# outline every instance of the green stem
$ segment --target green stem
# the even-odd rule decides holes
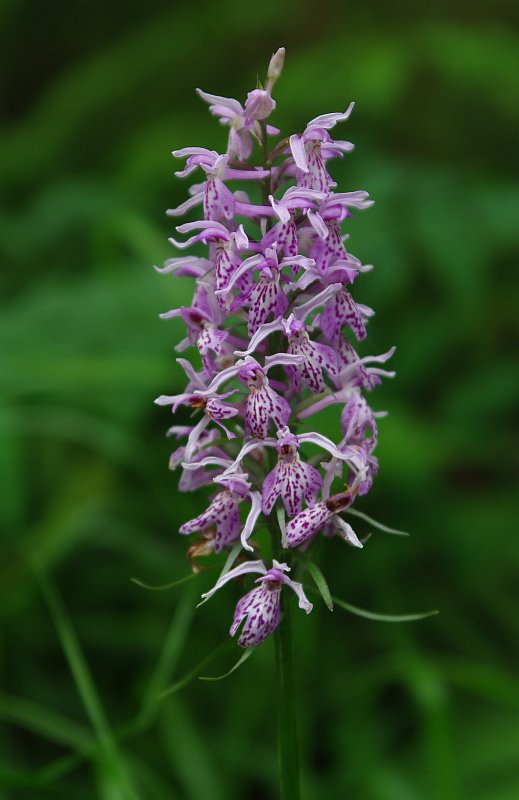
[[[282,619],[274,633],[276,660],[276,694],[278,741],[278,758],[280,789],[280,800],[299,800],[300,796],[296,722],[294,680],[292,653],[292,620],[291,616],[292,604],[291,592],[284,591],[281,595]],[[285,562],[287,554],[282,550],[279,526],[276,524],[272,526],[272,544],[273,558]]]
[[[278,751],[280,786],[280,800],[299,800],[300,796],[296,725],[295,712],[295,700],[292,655],[291,609],[291,599],[285,593],[284,602],[284,614],[281,622],[274,634],[276,655],[278,739]]]
[[[264,120],[260,122],[261,132],[262,165],[265,170],[269,168],[268,160],[269,158],[268,145],[268,139],[266,122]],[[269,199],[268,199],[272,189],[270,176],[261,181],[261,186],[262,204],[268,206],[269,206]],[[271,220],[267,219],[267,227],[270,227]]]

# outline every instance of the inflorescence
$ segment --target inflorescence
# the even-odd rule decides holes
[[[267,121],[277,105],[271,94],[284,62],[283,47],[271,59],[265,84],[248,93],[246,103],[196,90],[214,116],[230,130],[225,154],[199,147],[185,147],[172,153],[186,162],[178,178],[202,170],[206,181],[190,186],[188,200],[166,213],[174,218],[201,206],[204,218],[177,226],[176,231],[188,239],[170,241],[180,251],[198,242],[207,246],[206,256],[187,255],[167,260],[159,272],[194,278],[196,285],[191,305],[166,312],[162,318],[182,317],[188,334],[176,348],[180,353],[196,345],[202,365],[198,372],[185,358],[178,359],[188,378],[185,393],[157,398],[158,405],[192,408],[199,419],[194,425],[174,425],[168,433],[185,442],[171,455],[170,468],[182,467],[179,490],[185,492],[212,484],[216,492],[207,509],[180,527],[180,534],[198,534],[200,539],[187,550],[197,571],[199,557],[231,550],[222,574],[204,600],[229,581],[250,573],[258,575],[254,587],[238,601],[230,631],[233,636],[245,620],[237,643],[244,647],[258,644],[274,631],[280,620],[282,587],[291,587],[307,614],[312,609],[301,584],[288,577],[293,552],[305,550],[320,532],[327,537],[337,535],[355,548],[363,545],[343,515],[358,496],[368,493],[379,466],[373,453],[377,442],[376,416],[362,394],[394,374],[381,367],[394,352],[360,358],[344,331],[348,330],[358,342],[366,338],[366,324],[374,311],[354,300],[350,289],[360,273],[370,270],[346,249],[342,223],[372,204],[366,191],[334,192],[336,185],[327,169],[328,162],[354,149],[350,142],[332,139],[331,131],[351,115],[353,103],[342,113],[328,113],[311,120],[302,133],[280,138],[280,131]],[[305,431],[306,420],[330,405],[339,403],[341,436],[337,444],[317,431]],[[272,532],[272,543],[264,549],[284,560],[258,558],[262,550],[252,536],[264,527]],[[307,445],[318,447],[317,455],[306,457]],[[341,490],[332,495],[333,482],[342,482]],[[251,162],[257,151],[261,165]]]

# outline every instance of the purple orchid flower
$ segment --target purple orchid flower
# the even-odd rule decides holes
[[[291,414],[291,408],[286,399],[282,397],[272,388],[267,377],[268,371],[274,367],[301,363],[301,357],[288,354],[279,354],[266,358],[265,367],[261,367],[258,361],[250,356],[237,361],[233,366],[221,371],[206,389],[197,390],[197,394],[204,396],[212,394],[224,383],[237,377],[246,384],[249,392],[246,401],[244,416],[245,420],[247,437],[252,436],[264,439],[267,435],[269,418],[273,420],[277,428],[285,426]]]
[[[333,391],[328,391],[311,402],[298,412],[299,419],[305,419],[333,404],[347,403],[353,392],[365,383],[364,378],[360,376],[365,374],[370,381],[379,380],[381,375],[392,379],[396,373],[365,365],[372,363],[385,363],[393,354],[396,348],[391,348],[388,352],[378,356],[368,356],[361,359],[355,354],[355,359],[342,369],[336,382],[339,388]],[[380,412],[375,416],[381,416]]]
[[[309,249],[309,254],[316,261],[317,269],[322,273],[326,273],[328,269],[337,262],[356,262],[361,264],[347,252],[344,241],[349,237],[341,234],[340,223],[347,217],[351,216],[349,209],[353,207],[362,210],[374,205],[367,192],[361,191],[356,192],[331,194],[319,204],[316,210],[310,209],[307,214],[308,223],[314,231],[307,232],[315,239]],[[353,280],[357,273],[356,269],[350,267],[352,273],[351,280]]]
[[[255,89],[248,93],[244,108],[237,100],[207,93],[199,89],[196,90],[199,96],[208,103],[210,112],[219,119],[220,123],[229,126],[229,134],[227,152],[229,158],[243,161],[249,158],[252,152],[254,140],[261,141],[262,129],[259,123],[267,119],[275,108],[276,104],[271,95],[273,86],[281,72],[284,55],[284,48],[280,48],[273,56],[270,63],[265,89]],[[271,125],[266,125],[266,132],[270,135],[279,134],[279,130]]]
[[[317,268],[310,265],[304,265],[305,273],[291,286],[306,291],[316,280],[319,287],[336,286],[341,282],[340,288],[330,294],[323,304],[323,310],[317,320],[320,327],[325,336],[336,349],[341,339],[342,328],[347,324],[354,333],[359,341],[367,336],[366,325],[366,320],[374,315],[374,310],[364,304],[356,303],[345,285],[352,282],[358,273],[368,271],[371,267],[362,266],[358,260],[348,254],[346,258],[329,267],[325,273],[321,273]]]
[[[247,476],[242,474],[232,474],[225,476],[221,476],[216,480],[225,488],[214,497],[207,509],[199,516],[183,524],[178,531],[182,534],[188,534],[206,529],[214,526],[216,530],[214,541],[214,549],[217,554],[222,548],[234,542],[240,535],[240,525],[239,504],[247,498],[251,499],[251,511],[249,515],[250,519],[246,524],[242,542],[245,545],[259,513],[260,506],[258,493],[250,493],[251,485],[247,480]]]
[[[224,432],[228,439],[236,438],[235,434],[228,430],[222,421],[235,417],[239,412],[237,408],[222,401],[233,394],[235,390],[218,395],[214,391],[208,394],[203,380],[193,369],[189,363],[183,359],[177,359],[186,372],[190,381],[188,388],[196,386],[196,391],[189,391],[175,395],[161,395],[155,400],[156,404],[162,406],[171,405],[173,414],[180,405],[190,406],[194,409],[201,409],[205,412],[200,422],[191,430],[186,447],[186,458],[189,459],[199,445],[199,437],[212,419]],[[205,395],[201,395],[200,391],[205,391]]]
[[[237,169],[229,166],[229,155],[221,154],[199,147],[186,147],[172,152],[175,158],[186,158],[186,165],[184,169],[175,173],[177,177],[186,177],[199,167],[206,173],[206,184],[198,184],[190,189],[191,197],[186,201],[176,208],[167,210],[168,216],[179,216],[198,205],[203,204],[205,220],[211,220],[216,222],[227,223],[233,219],[236,212],[252,216],[260,212],[255,208],[237,200],[235,196],[225,185],[225,180],[262,180],[270,175],[270,171],[258,168],[248,169]],[[266,213],[271,213],[268,208]]]
[[[227,151],[228,158],[244,161],[252,154],[254,139],[260,140],[262,132],[259,122],[270,116],[276,105],[269,91],[258,89],[249,92],[244,108],[237,100],[207,93],[197,88],[197,92],[202,99],[209,104],[209,110],[213,115],[218,117],[221,123],[230,127]],[[273,135],[279,133],[278,129],[269,125],[266,132]]]
[[[298,597],[299,605],[307,614],[311,612],[313,605],[306,597],[302,584],[294,581],[285,574],[291,570],[287,564],[273,560],[273,567],[268,571],[263,561],[248,561],[229,571],[219,578],[213,589],[203,595],[204,600],[208,599],[227,582],[247,574],[258,573],[262,576],[256,579],[255,583],[259,584],[238,601],[230,631],[231,636],[235,635],[241,624],[245,620],[238,642],[241,647],[257,646],[275,630],[280,621],[280,597],[282,586],[287,586],[293,590]]]
[[[229,337],[228,331],[219,328],[224,318],[212,289],[208,284],[199,284],[191,307],[183,307],[171,310],[160,315],[161,320],[181,317],[186,326],[188,337],[176,346],[177,352],[183,352],[189,345],[196,344],[199,351],[204,369],[208,375],[214,375],[217,370],[215,360],[223,354],[225,344]],[[214,304],[210,304],[208,299],[209,295],[214,297]],[[227,350],[229,356],[233,350],[230,343]]]
[[[261,249],[265,253],[267,249],[274,247],[283,252],[285,257],[295,257],[299,254],[298,237],[298,232],[295,219],[297,210],[303,213],[310,209],[315,208],[319,201],[327,196],[323,193],[297,187],[289,187],[281,198],[277,200],[270,194],[269,198],[272,208],[279,221],[268,231],[264,235],[261,242]],[[292,272],[295,272],[295,264]]]
[[[216,429],[202,431],[197,440],[195,449],[191,456],[191,463],[195,464],[208,456],[219,459],[226,467],[229,463],[224,452],[219,446],[211,446],[212,442],[219,438],[219,434]],[[221,473],[221,464],[219,469],[207,470],[203,466],[190,470],[183,469],[178,486],[179,491],[184,492],[192,491],[203,486],[210,485],[215,478]],[[169,467],[172,471],[176,469],[186,460],[186,445],[179,446],[170,456]],[[168,437],[173,435],[178,439],[190,435],[194,426],[171,426],[167,433]]]
[[[362,549],[363,545],[351,525],[338,515],[334,513],[330,517],[324,524],[322,528],[323,535],[327,538],[331,538],[337,536],[351,546],[357,548]],[[335,477],[340,476],[342,469],[341,463],[333,457],[324,467],[325,476],[323,481],[322,494],[323,501],[329,500],[331,486]],[[361,474],[359,481],[359,495],[363,479]],[[303,550],[311,541],[307,540],[306,544],[301,545]]]
[[[376,446],[378,436],[377,425],[375,416],[386,416],[385,412],[379,412],[375,415],[358,389],[350,396],[341,413],[341,426],[344,437],[339,446],[357,447],[365,452],[367,459],[367,470],[364,480],[360,483],[358,492],[360,496],[365,495],[371,489],[373,480],[379,469],[378,459],[372,453]]]
[[[282,275],[281,270],[286,267],[307,269],[315,264],[314,260],[301,256],[289,256],[278,260],[277,245],[266,249],[263,256],[254,256],[242,262],[241,266],[235,271],[225,290],[217,290],[216,295],[226,294],[229,308],[235,302],[231,291],[247,272],[251,270],[259,271],[259,278],[252,290],[248,292],[251,298],[244,297],[239,299],[243,302],[249,299],[248,330],[249,336],[253,335],[264,322],[273,314],[276,319],[284,314],[288,306],[288,300],[282,285]]]
[[[345,491],[327,498],[302,511],[287,523],[285,531],[285,539],[288,546],[293,548],[302,545],[315,536],[333,517],[351,506],[361,484],[365,477],[365,470],[360,470],[351,487]]]
[[[391,348],[384,356],[360,358],[352,346],[347,339],[342,338],[337,348],[337,352],[339,360],[342,365],[340,376],[341,381],[349,380],[352,385],[359,386],[370,392],[380,382],[382,377],[391,378],[395,377],[395,372],[365,365],[371,362],[376,362],[383,363],[394,354],[395,348]]]
[[[234,460],[224,470],[223,475],[230,474],[241,469],[244,458],[259,448],[274,447],[279,450],[280,439],[288,437],[287,444],[298,449],[301,444],[313,444],[326,451],[334,458],[346,462],[355,473],[365,469],[365,452],[356,447],[344,446],[340,449],[328,438],[316,432],[311,432],[291,435],[289,429],[286,427],[278,431],[278,438],[253,439],[245,443]],[[204,466],[220,463],[217,459],[209,456],[200,463]],[[290,459],[290,452],[282,453]]]
[[[288,342],[288,352],[293,355],[301,356],[301,364],[287,366],[287,373],[291,380],[294,392],[298,392],[305,386],[318,393],[324,391],[325,387],[323,376],[323,370],[332,378],[337,377],[339,370],[339,362],[333,349],[327,345],[310,340],[304,321],[311,312],[321,305],[325,304],[333,295],[342,289],[342,285],[338,283],[330,286],[301,306],[295,307],[293,313],[286,319],[280,318],[273,322],[261,325],[252,337],[247,351],[236,351],[235,355],[243,356],[250,355],[267,336],[276,331],[281,331],[286,335]]]
[[[267,476],[263,484],[262,497],[262,510],[265,516],[270,514],[278,497],[281,496],[287,514],[292,517],[301,512],[303,496],[308,505],[314,505],[322,485],[322,479],[320,473],[313,467],[301,461],[298,453],[299,443],[297,436],[290,433],[289,429],[285,427],[278,431],[278,440],[276,447],[278,454],[278,463]]]
[[[171,238],[170,240],[176,247],[185,248],[196,242],[214,242],[214,257],[216,280],[216,292],[226,289],[235,271],[239,269],[242,263],[239,255],[239,251],[248,249],[249,241],[241,224],[235,232],[230,232],[220,223],[209,221],[197,221],[176,227],[180,233],[187,233],[200,228],[200,233],[194,235],[184,242],[180,243]],[[248,297],[252,291],[253,285],[252,275],[250,271],[245,271],[236,282],[242,296]],[[225,308],[225,299],[218,293],[218,298],[222,308]],[[231,303],[231,310],[235,309],[236,303]]]
[[[313,189],[325,192],[336,185],[325,168],[326,160],[337,157],[342,157],[343,153],[353,150],[353,143],[346,141],[334,141],[328,132],[332,128],[339,122],[344,121],[348,119],[354,107],[352,102],[344,113],[332,113],[319,116],[310,121],[302,135],[293,134],[290,138],[290,150],[296,166],[296,178],[298,187]]]

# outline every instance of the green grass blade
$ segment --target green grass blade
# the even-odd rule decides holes
[[[446,656],[439,658],[436,663],[444,680],[460,688],[465,691],[474,693],[491,701],[519,711],[519,681],[516,676],[509,674],[502,669],[466,659]]]
[[[135,724],[146,725],[152,721],[158,708],[160,696],[172,674],[185,644],[195,609],[194,597],[195,593],[192,583],[183,592],[174,617],[168,631],[159,657],[145,689],[142,706]]]
[[[134,800],[138,800],[138,796],[132,786],[126,769],[106,717],[78,639],[67,611],[59,594],[52,581],[39,571],[37,575],[41,589],[52,617],[71,672],[86,713],[96,734],[106,765],[110,770],[124,797]]]
[[[207,734],[207,730],[196,720],[190,707],[184,704],[180,695],[170,697],[165,706],[165,713],[161,715],[159,733],[161,737],[163,749],[172,765],[176,781],[180,786],[179,793],[183,800],[229,800],[234,795],[225,776],[227,771],[218,758],[218,750]],[[169,800],[170,794],[163,796],[162,800]]]
[[[95,745],[95,741],[90,732],[78,723],[60,714],[40,706],[24,698],[20,698],[13,695],[0,692],[0,719],[13,723],[55,742],[81,752],[91,749]]]
[[[63,777],[77,768],[85,762],[83,757],[75,755],[68,755],[59,758],[43,767],[36,773],[36,778],[38,785],[43,787],[55,785],[56,781]]]

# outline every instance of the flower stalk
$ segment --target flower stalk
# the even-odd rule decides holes
[[[287,595],[283,599],[283,610],[282,619],[274,634],[276,657],[277,707],[278,742],[278,752],[280,791],[280,800],[299,800],[300,796],[299,779],[299,766],[297,742],[296,715],[292,641],[292,622],[291,597]]]

